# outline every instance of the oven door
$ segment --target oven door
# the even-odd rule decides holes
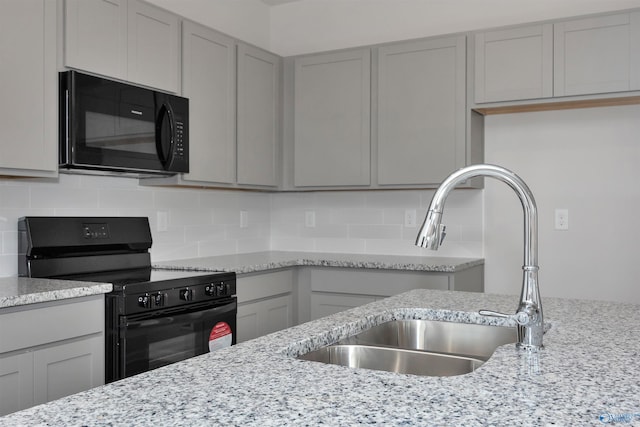
[[[119,324],[119,344],[117,368],[113,378],[107,378],[107,381],[117,380],[228,346],[236,343],[236,333],[237,299],[234,297],[166,311],[155,312],[151,317],[149,313],[129,316],[121,316]]]

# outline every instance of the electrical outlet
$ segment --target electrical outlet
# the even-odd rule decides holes
[[[305,227],[312,228],[316,227],[316,220],[315,211],[305,211]]]
[[[157,213],[156,224],[158,233],[159,232],[166,232],[168,228],[168,213],[165,211],[158,211]]]
[[[569,214],[568,209],[555,209],[555,229],[558,230],[568,230],[569,228]]]
[[[415,228],[417,224],[416,222],[417,220],[417,213],[415,209],[411,210],[405,210],[405,219],[404,223],[405,227],[411,227]]]
[[[240,212],[240,228],[247,228],[248,226],[248,212],[243,210],[241,211]]]

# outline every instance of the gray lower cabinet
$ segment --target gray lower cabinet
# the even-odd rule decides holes
[[[179,35],[179,17],[145,2],[137,0],[65,0],[64,18],[65,66],[124,80],[176,93],[180,92],[179,77],[180,68]]]
[[[237,296],[238,300],[237,331],[237,342],[239,343],[293,326],[295,321],[294,310],[294,276],[295,272],[292,268],[265,273],[241,274],[237,276]]]
[[[560,96],[591,94],[636,90],[640,90],[640,12],[627,13],[566,21],[554,24],[554,96]]]
[[[480,292],[484,292],[484,267],[480,265],[462,271],[450,273],[442,273],[364,269],[334,268],[309,268],[305,275],[300,275],[306,279],[299,283],[300,288],[309,288],[310,300],[310,310],[305,320],[303,312],[299,314],[300,321],[313,320],[414,289],[427,289],[450,290]]]
[[[393,44],[378,48],[377,77],[377,182],[381,185],[403,185],[407,184],[430,185],[438,184],[451,172],[466,165],[466,36],[456,36]]]
[[[47,303],[37,304],[0,310],[0,415],[2,415],[56,399],[104,384],[104,297],[100,295]]]
[[[294,164],[293,183],[295,187],[347,186],[368,186],[370,182],[370,152],[371,148],[370,135],[370,48],[352,50],[299,57],[295,59],[294,84],[294,145],[293,150]]]
[[[0,140],[0,175],[57,177],[58,161],[57,105],[58,85],[56,66],[56,0],[14,0],[2,3],[2,12],[0,18],[0,92],[4,102],[0,103],[0,115],[3,125],[3,134]]]
[[[480,32],[474,35],[475,51],[475,102],[479,103],[531,99],[547,98],[553,96],[553,24],[540,24],[500,30]]]

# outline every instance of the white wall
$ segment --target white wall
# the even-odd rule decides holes
[[[62,174],[58,180],[32,180],[0,179],[0,277],[17,276],[17,220],[22,216],[144,216],[150,219],[153,241],[151,254],[154,261],[268,250],[270,246],[270,195],[263,193],[168,188],[139,186],[137,178],[101,177]],[[156,229],[157,212],[166,212],[168,219],[168,229],[161,232]],[[248,228],[240,228],[240,210],[248,211]]]
[[[271,13],[271,49],[282,56],[288,56],[306,53],[444,34],[572,16],[631,8],[640,7],[640,0],[420,0],[302,0],[273,7]]]
[[[415,241],[418,230],[424,219],[433,191],[422,190],[390,191],[357,191],[274,194],[271,213],[272,227],[271,248],[278,250],[302,250],[324,252],[343,252],[377,254],[482,257],[482,190],[466,190],[456,191],[449,197],[447,205],[447,231],[446,244],[437,252],[415,247]],[[415,227],[405,227],[405,210],[416,210],[417,222]],[[316,227],[307,227],[305,223],[306,212],[315,212]]]
[[[636,267],[640,254],[640,106],[613,107],[489,116],[485,120],[486,161],[504,166],[519,174],[529,185],[537,201],[539,210],[539,255],[541,291],[543,296],[575,297],[640,303],[639,280]],[[505,185],[494,180],[487,180],[485,192],[485,248],[486,268],[485,287],[488,292],[516,293],[520,290],[523,240],[522,210],[516,195]],[[569,231],[554,231],[554,211],[557,207],[569,209]]]
[[[428,191],[334,192],[310,193],[262,193],[256,192],[139,186],[136,179],[61,174],[58,180],[35,180],[0,179],[0,277],[17,275],[17,220],[23,216],[145,216],[150,219],[153,241],[151,253],[153,262],[224,254],[245,253],[272,249],[410,255],[425,253],[413,244],[432,194]],[[470,189],[451,196],[446,210],[449,215],[447,245],[442,251],[428,255],[482,257],[482,192]],[[416,227],[404,227],[404,209],[416,209],[418,218]],[[157,227],[158,212],[167,213],[169,229],[160,232]],[[316,213],[316,228],[305,228],[305,212],[311,210]],[[239,214],[243,210],[248,212],[248,228],[240,228]]]

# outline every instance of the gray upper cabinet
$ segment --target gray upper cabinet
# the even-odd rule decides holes
[[[555,24],[554,63],[555,70],[554,81],[554,96],[561,96],[591,94],[635,90],[640,90],[640,12],[628,13],[568,21]]]
[[[3,125],[3,132],[0,138],[0,175],[53,177],[57,175],[58,163],[57,100],[56,45],[56,0],[4,1],[0,18],[0,93],[4,101],[0,105],[0,115]]]
[[[146,3],[135,0],[129,0],[128,15],[128,50],[128,80],[176,93],[180,92],[179,79],[180,59],[179,44],[179,18],[175,15]]]
[[[179,18],[175,15],[151,5],[137,0],[65,0],[65,51],[64,62],[65,66],[124,80],[176,93],[180,92],[179,81]]]
[[[299,187],[336,186],[368,186],[370,182],[370,61],[370,49],[367,48],[300,57],[295,59],[294,106],[294,186]]]
[[[184,20],[182,26],[182,76],[183,96],[189,98],[190,134],[189,173],[163,178],[142,179],[142,183],[152,185],[176,185],[233,188],[250,188],[275,189],[279,186],[281,97],[280,90],[282,59],[278,56],[246,44],[202,25]]]
[[[379,185],[437,184],[454,170],[465,165],[466,57],[466,36],[456,36],[383,46],[378,49],[378,90],[377,115],[378,181]]]
[[[237,76],[238,80],[237,91],[237,183],[243,185],[269,186],[274,187],[278,185],[279,179],[278,171],[279,145],[280,136],[279,129],[281,57],[244,44],[238,44],[238,51]]]
[[[83,70],[91,71],[111,77],[127,80],[127,0],[65,0],[65,56],[64,61],[66,66]]]
[[[543,24],[500,30],[483,32],[475,34],[475,103],[531,99],[546,98],[553,96],[553,24]]]
[[[234,39],[221,34],[201,25],[184,21],[183,29],[183,95],[189,99],[190,129],[190,172],[183,175],[184,180],[214,183],[234,183],[236,178],[236,143],[235,120],[236,94],[235,90],[236,76],[236,45]]]

